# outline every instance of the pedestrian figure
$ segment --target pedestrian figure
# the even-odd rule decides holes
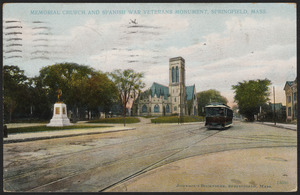
[[[6,138],[8,137],[7,126],[8,125],[4,125],[3,128],[3,137]]]

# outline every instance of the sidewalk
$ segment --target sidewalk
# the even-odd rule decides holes
[[[176,161],[151,170],[138,176],[111,187],[103,192],[295,192],[297,188],[297,148],[291,148],[277,147],[275,148],[257,148],[236,150],[213,153],[192,157]]]
[[[134,130],[136,128],[128,127],[117,126],[113,127],[99,128],[79,129],[66,130],[48,131],[41,132],[23,133],[9,134],[7,138],[3,138],[3,142],[4,144],[11,143],[22,142],[40,140],[58,138],[69,137],[73,136],[86,135],[97,134],[113,132],[124,131],[130,130]]]
[[[255,123],[266,125],[277,127],[282,128],[293,130],[297,131],[297,125],[295,124],[288,124],[280,123],[276,123],[276,126],[274,122],[257,122]]]

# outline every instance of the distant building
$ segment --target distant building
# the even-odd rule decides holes
[[[296,79],[293,81],[287,81],[284,88],[286,96],[286,113],[287,121],[292,121],[297,120],[297,76]]]
[[[198,108],[196,90],[195,85],[189,86],[185,86],[185,60],[181,57],[177,57],[169,59],[169,86],[167,86],[154,82],[151,87],[147,90],[141,93],[136,103],[135,109],[135,113],[140,116],[160,116],[176,114],[179,115],[192,115],[196,116],[198,112]]]

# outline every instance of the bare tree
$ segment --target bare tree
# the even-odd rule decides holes
[[[130,99],[135,99],[137,94],[141,91],[141,89],[145,87],[145,83],[141,80],[144,76],[144,74],[135,72],[133,69],[129,69],[123,70],[117,69],[110,73],[111,78],[117,87],[119,91],[119,98],[122,104],[124,121],[124,127],[125,125],[126,105]]]

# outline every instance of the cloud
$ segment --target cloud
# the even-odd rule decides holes
[[[74,62],[89,65],[96,69],[107,72],[117,69],[124,69],[131,68],[139,72],[145,72],[145,82],[149,88],[153,81],[168,85],[168,74],[169,58],[179,56],[185,57],[186,63],[186,85],[196,84],[197,91],[214,88],[231,97],[233,93],[230,86],[244,80],[269,78],[278,87],[284,84],[286,80],[293,80],[296,75],[296,20],[283,17],[266,17],[262,19],[246,17],[233,17],[229,16],[215,23],[206,23],[200,31],[197,30],[204,20],[187,16],[183,17],[179,15],[124,15],[114,19],[105,17],[97,17],[89,18],[84,22],[70,29],[58,26],[54,23],[43,21],[45,23],[31,23],[34,21],[22,21],[23,27],[22,42],[27,50],[22,53],[22,59],[4,59],[4,63],[31,64],[26,70],[34,74],[40,67],[58,62]],[[34,57],[46,57],[43,59],[34,59]],[[213,33],[206,29],[215,29]],[[135,20],[137,24],[133,24],[131,20]],[[48,28],[36,28],[34,27],[50,27]]]
[[[226,28],[223,32],[210,34],[203,36],[205,41],[186,47],[180,48],[172,47],[168,48],[167,53],[183,56],[186,60],[186,72],[189,84],[196,83],[196,87],[197,91],[207,90],[213,88],[223,92],[230,101],[233,102],[233,93],[231,86],[245,80],[258,79],[262,79],[266,78],[270,79],[275,87],[280,89],[277,95],[279,101],[284,101],[284,93],[281,89],[287,80],[293,80],[296,75],[296,21],[276,17],[263,20],[257,20],[250,18],[241,19],[237,18],[232,18],[226,22]]]

